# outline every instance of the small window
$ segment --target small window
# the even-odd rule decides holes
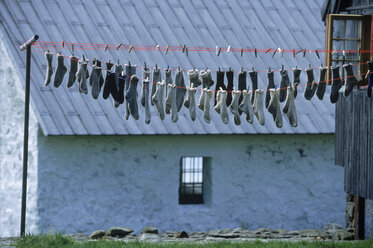
[[[203,157],[182,157],[180,167],[180,175],[179,198],[179,204],[201,204],[204,202],[203,193],[203,172],[204,168],[203,163]]]

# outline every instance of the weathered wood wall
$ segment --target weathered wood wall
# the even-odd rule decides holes
[[[354,90],[352,94],[348,97],[343,97],[341,92],[336,107],[335,143],[335,164],[344,166],[345,170],[344,186],[346,192],[354,194],[364,198],[373,199],[373,130],[371,126],[373,123],[373,98],[368,98],[366,94],[366,90]]]

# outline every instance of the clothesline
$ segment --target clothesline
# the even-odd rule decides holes
[[[37,46],[47,49],[72,49],[95,50],[128,50],[129,52],[133,50],[136,51],[178,51],[187,52],[194,51],[201,52],[199,51],[216,52],[219,56],[220,52],[234,52],[247,53],[255,53],[256,56],[258,52],[259,53],[272,53],[273,56],[276,53],[293,53],[294,56],[299,53],[303,53],[304,56],[307,53],[315,53],[319,57],[318,53],[342,53],[343,55],[350,56],[351,54],[366,53],[372,53],[372,50],[346,50],[336,49],[332,50],[318,49],[307,49],[303,48],[297,49],[273,48],[260,49],[254,48],[234,48],[229,45],[226,47],[219,46],[213,47],[190,47],[185,45],[181,46],[172,46],[168,45],[164,46],[156,45],[139,45],[121,44],[123,43],[115,44],[85,43],[71,42],[61,41],[63,42],[47,41],[38,41],[32,45]]]
[[[359,77],[366,75],[368,73],[362,73],[360,74],[356,74],[349,76],[342,77],[326,80],[320,81],[317,83],[326,83],[331,82],[335,80],[343,80],[348,78],[360,76]],[[293,86],[296,88],[300,86],[305,86],[313,84],[311,83],[313,82],[309,83],[305,83],[296,85]],[[177,70],[179,69],[158,67],[158,69],[168,69],[172,71],[179,71]],[[72,59],[68,56],[61,54],[64,57],[78,62],[80,60],[76,60]],[[145,66],[134,65],[136,68],[143,69],[144,67]],[[366,64],[368,63],[356,63],[351,65],[355,66],[356,65]],[[282,69],[276,70],[271,69],[271,71],[276,72],[280,72],[281,70]],[[309,67],[310,70],[311,69],[321,69],[318,67]],[[184,69],[179,70],[183,72],[187,72],[190,70]],[[57,53],[56,53],[49,51],[49,52],[55,56],[59,54]],[[176,88],[186,89],[186,87],[176,86]],[[39,53],[43,53],[46,51],[40,51],[34,50]],[[239,73],[242,71],[231,71],[234,73]],[[218,72],[218,70],[211,70],[211,72],[215,72],[214,73]],[[303,71],[308,68],[298,68]],[[260,89],[263,91],[269,91],[269,89]],[[197,89],[199,88],[195,89],[198,91],[202,91],[204,89]],[[91,62],[94,60],[90,60],[86,59],[87,62]],[[280,88],[276,87],[276,89],[285,89],[288,87],[284,88]],[[291,71],[292,71],[292,69],[286,69],[284,70]],[[269,72],[267,71],[255,71],[258,72]],[[150,83],[156,84],[159,82],[152,82]],[[152,66],[147,66],[147,68],[152,68]],[[213,92],[217,92],[217,90],[212,90]],[[125,66],[125,64],[121,64],[119,65]],[[234,91],[226,91],[230,93]],[[87,65],[92,66],[92,63]],[[125,76],[130,78],[132,76]],[[341,67],[341,64],[337,66]],[[255,90],[251,90],[252,93]],[[153,68],[155,68],[154,65]]]

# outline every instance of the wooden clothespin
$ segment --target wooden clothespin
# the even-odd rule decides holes
[[[243,66],[241,66],[241,72],[243,72]]]
[[[304,49],[303,50],[303,59],[306,55],[306,51],[308,50]]]
[[[271,71],[271,67],[267,67],[269,68],[268,71]]]
[[[265,55],[266,54],[271,51],[271,48],[269,48],[265,51]]]
[[[144,69],[147,70],[147,66],[145,61],[144,64]]]
[[[131,45],[128,52],[131,53],[132,50],[134,46],[132,45]]]
[[[155,68],[155,70],[158,70],[158,65],[156,63]]]
[[[279,53],[282,59],[283,55],[284,49],[278,48]]]
[[[293,57],[294,59],[296,54],[295,53],[295,49],[293,49]]]
[[[178,70],[180,73],[180,66],[178,66]]]
[[[219,68],[218,66],[218,71],[221,72],[220,66]]]
[[[219,48],[217,55],[218,56],[219,56],[221,52],[221,48]]]
[[[275,49],[272,55],[273,58],[276,53],[278,49]]]
[[[129,60],[128,62],[128,66],[132,67],[131,66],[131,64]]]
[[[116,50],[120,50],[119,49],[122,45],[122,43],[121,43],[117,45]]]
[[[105,53],[108,49],[108,44],[106,44],[104,48]]]
[[[318,51],[319,50],[315,50],[315,52],[318,58],[320,59],[320,57]]]
[[[282,71],[284,71],[284,65],[282,63],[281,70]]]
[[[241,58],[243,55],[243,48],[241,48]]]
[[[72,56],[74,56],[74,43],[72,43]]]
[[[66,42],[62,41],[62,48],[64,48],[65,43]]]
[[[169,49],[169,45],[167,45],[165,52],[166,56],[167,54]]]
[[[311,64],[309,64],[309,69],[311,69]]]
[[[83,61],[85,61],[85,57],[83,53],[82,57]]]
[[[117,62],[118,66],[120,64],[120,60],[118,58]]]
[[[229,45],[228,45],[227,52],[228,54],[231,50],[231,46]]]
[[[230,66],[229,69],[230,73],[232,70]]]
[[[188,46],[186,49],[186,56],[188,56]]]
[[[182,49],[182,53],[184,53],[186,49],[186,46],[185,43]]]
[[[257,59],[257,49],[255,47],[254,54],[255,52],[255,56]]]
[[[255,70],[253,66],[252,69],[253,73]]]
[[[160,45],[156,45],[156,50],[160,50]]]

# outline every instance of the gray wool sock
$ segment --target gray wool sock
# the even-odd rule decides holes
[[[86,75],[87,69],[87,61],[82,59],[78,61],[78,70],[76,74],[76,77],[79,83],[79,92],[81,93],[88,94],[87,81]]]
[[[57,66],[54,79],[54,87],[58,88],[62,83],[64,76],[65,75],[67,71],[67,67],[64,64],[64,56],[61,54],[60,56],[58,53],[57,58]]]
[[[92,82],[92,92],[91,90],[92,96],[95,100],[96,99],[98,98],[100,91],[100,79],[102,68],[95,65],[92,66],[92,71],[90,77],[90,82]]]
[[[130,81],[133,75],[136,75],[136,65],[126,65],[125,68],[126,79],[125,80],[125,91],[128,92],[130,85]],[[130,113],[129,104],[127,100],[126,103],[126,108],[125,119],[128,120]],[[137,99],[137,94],[136,96]],[[135,92],[137,93],[137,91]]]
[[[306,71],[307,77],[307,85],[304,92],[304,96],[306,100],[311,100],[315,93],[317,89],[318,85],[314,80],[313,68],[308,68],[304,71]]]
[[[68,88],[72,87],[76,80],[76,73],[78,69],[78,57],[72,56],[70,56],[70,65],[69,76],[67,86]]]
[[[227,108],[226,103],[227,95],[227,91],[220,89],[217,93],[217,102],[215,107],[214,108],[215,111],[220,115],[221,119],[224,124],[228,124],[229,120],[229,117]]]
[[[149,84],[150,78],[150,68],[143,68],[143,72],[142,70],[143,74],[142,73],[143,77],[143,83],[144,81],[144,80],[148,80],[148,84]],[[144,91],[143,89],[142,94],[140,100],[141,105],[144,107],[145,107],[145,98]],[[149,88],[149,85],[148,86]]]
[[[331,103],[336,103],[338,100],[339,95],[339,91],[342,86],[342,83],[340,78],[339,69],[340,67],[338,66],[334,66],[336,67],[332,67],[332,79],[333,77],[331,89],[330,98]]]
[[[300,84],[300,77],[302,70],[297,68],[293,68],[292,70],[293,74],[293,78],[294,94],[294,99],[296,98],[298,89],[298,85]]]
[[[143,81],[142,93],[144,97],[143,96],[144,101],[145,113],[145,123],[148,124],[149,124],[151,120],[151,116],[149,102],[149,77],[146,77]]]
[[[352,64],[348,63],[350,64],[347,64],[343,65],[344,70],[345,68],[346,76],[347,76],[345,80],[345,84],[344,95],[346,97],[350,95],[353,89],[357,82],[357,80],[355,76],[354,75]]]
[[[189,103],[189,110],[190,116],[192,121],[195,121],[196,117],[196,103],[195,98],[196,88],[190,87],[187,86],[188,99]]]
[[[268,82],[266,94],[265,99],[265,108],[268,108],[269,103],[271,98],[270,94],[270,90],[268,89],[275,89],[274,77],[274,73],[273,70],[268,70],[270,71],[267,71]]]
[[[160,69],[156,68],[155,69],[154,67],[153,72],[151,92],[151,105],[155,105],[155,102],[153,101],[153,97],[155,94],[157,88],[159,84],[157,83],[160,83],[162,81],[161,77],[161,73]]]
[[[234,116],[234,121],[235,125],[240,125],[241,123],[239,111],[239,99],[241,95],[241,91],[234,91],[232,92],[233,98],[232,96],[232,101],[229,107],[231,112]]]
[[[280,102],[284,102],[286,98],[286,94],[287,88],[290,84],[289,76],[288,75],[288,71],[284,69],[280,71],[281,77],[280,85],[279,100]]]
[[[172,74],[170,69],[164,69],[165,76],[166,92],[166,96],[167,94],[168,89],[167,85],[172,84],[173,84],[172,78]]]
[[[283,111],[286,115],[289,122],[292,127],[297,127],[297,118],[296,107],[294,101],[294,87],[290,86],[287,89],[287,95],[285,104],[283,108]]]
[[[206,92],[205,94],[204,109],[203,113],[203,117],[205,121],[205,122],[210,123],[211,119],[210,114],[210,103],[212,98],[213,92],[212,90],[202,89]]]
[[[131,76],[130,84],[125,97],[128,104],[128,108],[130,113],[134,118],[136,120],[140,119],[139,118],[138,108],[137,99],[138,96],[137,91],[138,79],[136,75],[132,75],[134,76]]]
[[[175,79],[176,93],[176,97],[177,111],[179,112],[182,106],[183,106],[185,94],[186,94],[186,86],[185,86],[183,74],[181,70],[178,70],[175,75]]]
[[[318,86],[316,93],[317,97],[321,100],[322,100],[326,90],[326,85],[325,78],[328,67],[324,66],[319,68],[320,70],[320,74]],[[294,97],[295,99],[295,96]]]
[[[171,114],[171,118],[172,122],[177,122],[178,118],[177,108],[176,101],[176,86],[172,84],[168,84],[167,86],[168,88],[167,92],[166,107],[167,105],[169,106],[165,108],[168,109],[168,114]]]
[[[165,84],[163,80],[162,82],[156,83],[159,85],[157,85],[155,93],[152,98],[153,102],[155,105],[158,112],[162,121],[163,119],[164,121],[165,115],[163,103],[164,91]]]
[[[263,102],[263,93],[265,93],[261,90],[257,89],[254,94],[253,112],[261,125],[264,125],[265,123],[264,109]]]
[[[51,79],[53,72],[52,62],[53,60],[53,54],[47,51],[46,53],[45,51],[45,56],[47,61],[46,76],[44,85],[47,86],[48,86],[51,80]]]
[[[202,79],[202,88],[205,89],[205,88],[209,89],[214,83],[213,79],[212,78],[211,72],[208,68],[207,70],[202,70],[200,71],[200,75]]]
[[[253,110],[250,98],[251,98],[251,91],[242,90],[243,99],[239,107],[240,110],[244,113],[245,113],[246,117],[246,121],[251,124],[252,122],[253,124]]]
[[[281,111],[280,107],[279,96],[279,89],[275,90],[276,89],[270,89],[270,93],[271,97],[270,102],[268,107],[268,111],[272,114],[273,118],[274,121],[277,127],[280,128],[283,126],[283,120]]]
[[[258,75],[257,71],[253,70],[249,72],[249,74],[252,84],[252,91],[255,92],[258,88]],[[251,102],[253,105],[254,101],[255,94],[253,94],[251,100]],[[248,92],[249,90],[249,86],[247,90]]]
[[[203,111],[204,110],[204,106],[205,102],[206,92],[204,88],[201,92],[200,99],[199,98],[198,108]]]
[[[188,75],[190,83],[189,86],[193,88],[195,88],[201,85],[201,80],[199,78],[199,71],[196,69],[192,70],[190,70],[188,71]],[[184,106],[187,108],[189,108],[190,103],[189,102],[189,98],[187,98],[184,103]]]

